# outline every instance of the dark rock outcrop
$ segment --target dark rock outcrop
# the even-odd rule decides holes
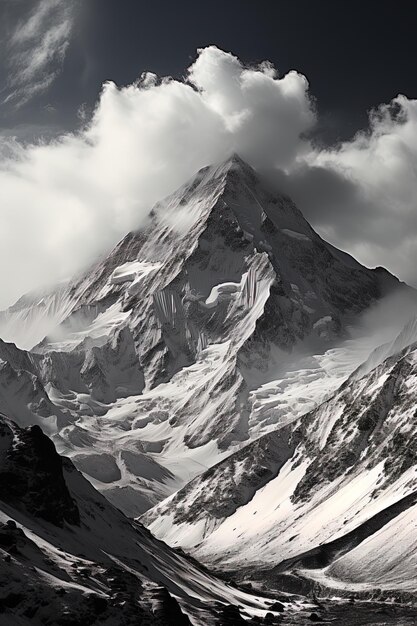
[[[61,527],[66,522],[77,526],[80,520],[78,508],[70,494],[64,479],[62,469],[62,459],[58,454],[53,443],[42,431],[40,427],[36,425],[26,429],[21,429],[10,423],[0,422],[0,437],[2,444],[6,444],[6,449],[0,459],[0,499],[20,508],[25,508],[30,514],[40,517],[53,524]]]

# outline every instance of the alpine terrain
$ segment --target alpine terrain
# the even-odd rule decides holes
[[[415,623],[412,607],[417,588],[417,406],[414,399],[417,388],[417,293],[382,268],[368,269],[321,238],[287,196],[235,154],[228,161],[202,168],[192,179],[151,209],[145,226],[126,235],[107,256],[83,274],[46,291],[27,294],[0,315],[0,622],[7,624],[58,624],[68,626],[96,624],[301,624],[335,617],[340,606],[339,624]],[[379,610],[385,610],[385,621],[372,621]],[[394,599],[402,603],[393,608],[382,602]]]

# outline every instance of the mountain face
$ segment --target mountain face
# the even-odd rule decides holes
[[[277,603],[274,598],[233,588],[201,568],[198,564],[153,538],[143,526],[127,518],[94,489],[90,483],[77,471],[71,461],[58,455],[52,442],[37,426],[22,429],[5,416],[0,416],[0,620],[2,624],[76,626],[105,624],[111,626],[202,626],[234,624],[272,624],[267,614],[279,620],[275,605],[289,617],[302,615],[308,620],[309,604],[292,596],[284,597],[284,602]]]
[[[1,386],[0,408],[22,425],[38,424],[52,436],[59,450],[72,458],[74,462],[109,499],[130,515],[138,515],[232,452],[275,426],[280,393],[268,387],[284,355],[302,344],[306,350],[324,352],[346,336],[348,328],[366,308],[390,292],[408,289],[383,269],[369,270],[318,237],[291,201],[271,187],[237,156],[220,165],[203,168],[193,179],[151,210],[146,228],[126,236],[107,257],[80,278],[49,293],[26,296],[0,316],[0,332],[5,339],[15,338],[29,353],[3,342],[0,346]],[[291,420],[312,406],[328,392],[321,367],[316,367],[317,386],[311,400],[292,411]]]
[[[158,623],[149,607],[177,601],[193,623],[222,623],[214,608],[206,619],[198,616],[205,601],[231,604],[229,619],[241,623],[234,607],[240,602],[264,613],[266,603],[231,593],[193,562],[158,542],[139,524],[123,516],[138,517],[159,538],[176,547],[182,546],[211,568],[233,572],[255,584],[279,585],[297,593],[315,585],[338,590],[412,592],[413,536],[403,541],[410,554],[408,561],[395,549],[385,554],[386,538],[399,536],[415,505],[413,434],[414,353],[417,334],[415,320],[383,340],[379,333],[352,333],[366,315],[388,299],[400,297],[415,307],[417,294],[382,268],[368,269],[318,236],[295,206],[236,155],[223,163],[203,168],[191,180],[153,208],[143,229],[128,234],[108,255],[83,275],[52,290],[27,295],[0,316],[0,409],[5,416],[0,441],[0,473],[18,477],[0,489],[0,496],[28,536],[28,550],[42,550],[38,557],[56,562],[57,545],[68,555],[58,568],[93,568],[97,576],[87,592],[115,591],[101,575],[108,569],[132,591],[128,602],[141,605],[143,623]],[[36,579],[39,594],[56,573],[54,569]],[[75,599],[85,584],[76,574],[70,592]],[[192,568],[193,593],[182,575]],[[355,562],[356,554],[366,566],[367,578]],[[141,581],[139,597],[131,586],[138,577]],[[123,549],[112,539],[119,527]],[[19,576],[29,575],[20,562]],[[190,596],[199,596],[200,610]],[[401,327],[405,312],[393,326]],[[78,540],[86,556],[79,556]]]
[[[170,498],[146,514],[143,520],[153,533],[174,545],[183,545],[206,564],[253,577],[268,580],[278,580],[286,588],[301,588],[301,579],[338,592],[378,593],[382,597],[407,597],[416,593],[417,538],[414,520],[417,509],[416,389],[417,373],[417,342],[413,344],[389,357],[362,377],[360,368],[342,385],[334,396],[293,423],[290,430],[284,427],[265,435],[196,478]]]

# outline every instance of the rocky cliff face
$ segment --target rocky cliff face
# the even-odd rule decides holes
[[[324,351],[343,336],[358,314],[390,291],[408,289],[386,272],[367,269],[320,238],[290,200],[272,188],[237,156],[222,164],[202,169],[194,178],[153,208],[142,232],[128,234],[107,257],[81,277],[59,287],[55,292],[26,296],[0,317],[0,330],[5,338],[16,337],[23,346],[37,344],[28,353],[4,342],[0,347],[0,407],[22,425],[39,424],[52,435],[60,450],[71,456],[98,488],[127,513],[137,515],[261,433],[273,428],[276,419],[263,400],[267,392],[260,386],[271,381],[282,354],[303,343],[304,349]],[[39,342],[43,330],[47,336]]]
[[[229,608],[238,620],[243,620],[240,611],[248,618],[257,617],[256,624],[271,623],[265,618],[275,600],[232,588],[219,579],[209,574],[193,561],[156,540],[139,524],[128,519],[96,491],[75,468],[71,461],[58,455],[51,440],[43,434],[38,426],[22,429],[6,417],[0,416],[0,621],[5,624],[35,624],[75,626],[106,624],[110,626],[154,626],[223,625],[231,623],[222,617]],[[283,609],[296,615],[304,604],[289,595]]]
[[[234,572],[241,578],[306,591],[317,585],[344,593],[412,594],[415,584],[415,540],[407,528],[415,515],[416,471],[415,434],[416,324],[413,320],[395,337],[393,330],[387,341],[349,333],[366,310],[396,293],[416,305],[416,294],[383,269],[369,270],[319,237],[292,203],[237,156],[205,169],[151,210],[144,229],[129,234],[89,271],[52,291],[28,295],[0,316],[0,433],[1,520],[0,543],[4,550],[6,596],[0,596],[0,609],[23,620],[67,624],[122,623],[165,624],[169,613],[183,624],[242,623],[243,616],[263,619],[271,602],[230,588],[185,557],[155,540],[140,524],[127,519],[114,505],[133,518],[140,515],[155,535],[175,547],[182,546],[210,566]],[[285,611],[300,609],[297,599],[284,596]],[[54,618],[63,597],[66,605],[61,623]],[[23,591],[28,578],[33,582],[30,595]]]
[[[128,234],[109,255],[81,277],[59,287],[55,292],[26,296],[0,317],[0,331],[5,338],[15,337],[21,346],[35,346],[28,353],[4,342],[0,347],[0,407],[22,425],[39,424],[52,435],[60,451],[71,456],[100,490],[128,514],[138,515],[244,444],[273,428],[282,417],[270,409],[281,400],[262,385],[269,384],[284,355],[302,344],[304,350],[322,352],[347,335],[347,329],[367,307],[392,291],[410,291],[385,271],[367,269],[320,238],[289,199],[267,184],[254,170],[236,156],[221,164],[202,169],[194,178],[151,210],[147,224],[140,232]],[[321,399],[327,391],[325,383],[314,395],[314,402]]]
[[[2,419],[0,423],[1,453],[0,464],[0,499],[37,517],[41,518],[58,526],[62,526],[65,522],[72,525],[79,525],[79,512],[76,504],[70,495],[63,476],[62,459],[57,453],[52,442],[37,425],[24,429],[19,428],[12,421]]]
[[[240,572],[240,576],[275,581],[292,589],[317,585],[343,593],[356,592],[360,595],[406,598],[416,590],[415,562],[417,554],[414,526],[411,522],[416,509],[417,468],[415,407],[417,350],[414,344],[389,357],[363,377],[358,370],[344,383],[333,397],[288,426],[263,436],[192,481],[177,494],[146,514],[143,519],[152,531],[174,545],[182,545],[210,566]],[[216,494],[212,501],[208,494]]]

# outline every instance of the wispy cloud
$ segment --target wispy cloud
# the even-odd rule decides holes
[[[74,16],[74,2],[70,0],[40,0],[26,18],[20,21],[11,34],[8,42],[9,76],[8,86],[9,92],[3,103],[12,103],[17,107],[22,106],[34,97],[47,89],[61,71],[70,38]]]

